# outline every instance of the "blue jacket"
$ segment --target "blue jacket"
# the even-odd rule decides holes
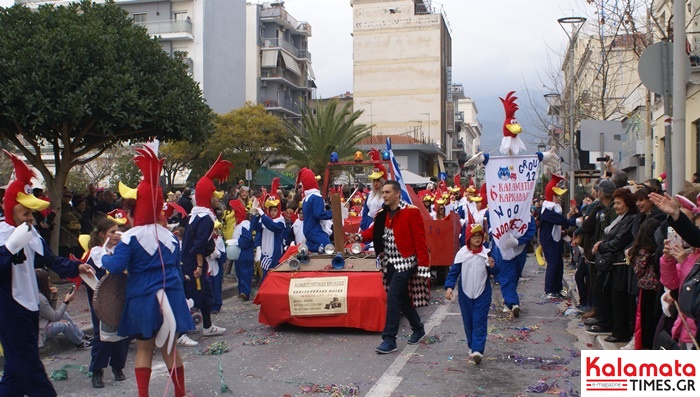
[[[317,195],[312,195],[304,199],[303,206],[304,221],[303,230],[306,240],[306,244],[311,252],[318,252],[320,246],[324,246],[331,243],[328,234],[323,231],[320,221],[333,219],[331,210],[325,210],[325,204],[323,198]]]

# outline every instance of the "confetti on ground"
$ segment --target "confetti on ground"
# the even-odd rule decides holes
[[[225,342],[221,341],[223,342],[215,342],[206,347],[204,350],[202,350],[201,354],[206,355],[220,355],[224,353],[226,353],[230,351],[230,347]]]
[[[330,397],[343,397],[358,396],[360,391],[359,386],[352,384],[348,386],[331,384],[333,385],[326,385],[307,384],[299,386],[303,394],[318,394],[323,393]]]
[[[266,345],[270,344],[272,340],[280,337],[280,335],[274,331],[268,334],[258,337],[254,337],[250,340],[242,343],[243,346],[255,346]]]
[[[540,380],[537,385],[529,386],[527,387],[526,392],[535,393],[542,393],[553,394],[549,392],[552,390],[559,389],[557,386],[557,381],[555,380],[550,384],[543,380]]]
[[[64,366],[60,369],[52,371],[48,378],[56,381],[63,380],[68,380],[68,369],[77,369],[81,373],[92,376],[92,375],[88,370],[88,365],[69,365]]]

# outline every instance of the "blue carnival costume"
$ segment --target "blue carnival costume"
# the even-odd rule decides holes
[[[504,258],[497,244],[493,244],[491,254],[494,259],[499,272],[497,279],[499,281],[501,293],[503,297],[505,306],[510,309],[515,305],[520,306],[519,295],[517,289],[527,257],[526,245],[534,238],[536,231],[536,224],[534,218],[531,217],[527,230],[522,236],[517,238],[517,244],[513,249],[515,256],[508,259]]]
[[[319,252],[319,247],[323,247],[330,243],[329,235],[322,229],[321,220],[332,220],[332,211],[325,209],[325,203],[320,193],[313,171],[307,168],[303,168],[299,171],[298,182],[302,184],[304,190],[303,209],[304,218],[303,231],[306,238],[306,244],[311,252]]]

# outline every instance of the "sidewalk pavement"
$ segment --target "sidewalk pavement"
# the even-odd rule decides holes
[[[87,335],[93,335],[93,329],[90,310],[88,302],[87,293],[83,285],[78,290],[73,300],[68,306],[67,312],[76,325]],[[76,349],[75,345],[63,336],[59,336],[47,340],[44,347],[40,349],[40,355],[42,359],[48,357],[73,349]],[[237,295],[237,281],[235,277],[225,277],[223,278],[222,299],[226,299]],[[66,283],[62,284],[54,284],[58,289],[58,298],[61,302],[65,296],[73,285],[73,283]],[[4,367],[4,357],[0,355],[0,368]]]
[[[596,335],[594,336],[585,332],[582,320],[579,315],[578,321],[581,331],[593,339],[590,344],[592,349],[599,350],[619,350],[628,343],[616,343],[606,342],[605,339],[608,335]],[[574,276],[575,274],[575,269],[572,269],[567,262],[565,262],[564,281],[565,286],[568,293],[568,298],[570,298],[572,303],[572,307],[575,307],[579,302],[579,297]]]

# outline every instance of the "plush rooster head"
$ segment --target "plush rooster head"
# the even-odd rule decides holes
[[[318,181],[314,173],[311,169],[304,167],[299,172],[297,178],[296,185],[302,185],[303,190],[318,189]]]
[[[107,213],[107,218],[109,219],[119,226],[127,225],[128,221],[127,212],[120,208],[114,210]]]
[[[510,91],[507,95],[505,99],[499,98],[503,104],[505,112],[505,119],[503,127],[503,135],[507,137],[515,137],[523,131],[520,125],[519,125],[515,116],[515,112],[518,110],[518,106],[514,101],[518,99],[514,95],[515,91]]]
[[[137,155],[132,159],[143,175],[143,178],[135,190],[135,205],[133,211],[133,226],[139,226],[153,224],[157,223],[161,218],[161,213],[164,201],[161,187],[159,181],[164,159],[159,159],[157,155],[150,146],[145,145],[141,148],[136,148]],[[131,198],[131,194],[128,195],[123,197]]]
[[[368,179],[372,180],[376,180],[380,179],[388,180],[388,175],[387,171],[385,167],[381,161],[381,155],[377,148],[372,148],[368,153],[369,157],[372,159],[374,167],[373,171],[369,176],[368,174]]]
[[[460,180],[461,178],[459,173],[457,173],[454,177],[453,183],[454,181],[454,186],[449,189],[451,193],[460,193],[460,195],[462,191],[462,187],[460,184]]]
[[[50,202],[36,198],[32,192],[32,187],[31,178],[35,176],[34,172],[20,159],[10,152],[3,150],[6,156],[12,161],[16,179],[12,182],[8,184],[4,198],[3,208],[5,215],[5,222],[13,226],[17,226],[14,220],[13,214],[13,210],[16,204],[20,204],[27,208],[37,211],[42,211],[49,207]]]
[[[244,205],[240,200],[236,199],[234,200],[229,201],[229,204],[233,210],[235,215],[236,223],[237,225],[247,219],[247,211]]]
[[[216,187],[214,183],[215,178],[220,183],[225,182],[228,178],[233,164],[226,160],[222,160],[222,155],[220,154],[217,159],[206,174],[197,182],[195,189],[195,198],[197,206],[208,208],[213,211],[211,202],[213,197],[220,199],[223,197],[223,192],[216,191]]]
[[[507,95],[505,99],[499,98],[503,104],[505,112],[505,118],[503,126],[503,136],[500,149],[501,153],[506,154],[510,152],[517,155],[520,150],[525,150],[525,146],[519,138],[518,136],[522,131],[522,127],[519,125],[515,116],[515,112],[518,110],[518,106],[514,101],[518,98],[514,96],[515,91],[511,91]]]

